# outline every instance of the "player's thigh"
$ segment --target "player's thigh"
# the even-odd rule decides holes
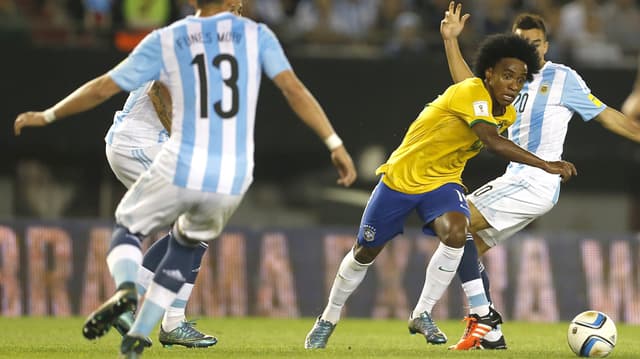
[[[244,195],[229,195],[214,193],[208,193],[204,194],[200,193],[200,202],[193,206],[186,212],[180,215],[177,222],[177,227],[180,233],[190,239],[202,241],[208,241],[217,238],[224,228],[228,221],[240,204]]]
[[[419,200],[419,195],[412,195],[399,192],[392,189],[387,186],[380,180],[371,195],[363,214],[357,236],[357,243],[362,246],[367,247],[377,247],[382,246],[397,235],[403,232],[404,224],[408,215],[412,212]]]
[[[522,230],[537,218],[530,218],[530,219],[521,221],[510,227],[503,228],[499,230],[495,228],[491,227],[475,232],[475,233],[485,244],[487,248],[483,248],[482,246],[478,246],[479,254],[483,254],[485,252],[489,249],[505,241],[512,236]]]
[[[184,194],[184,189],[174,185],[151,169],[143,173],[127,192],[116,209],[115,217],[117,223],[125,227],[132,233],[139,233],[145,236],[155,231],[171,225],[178,217],[182,213],[191,207],[193,199]]]
[[[109,164],[115,176],[122,182],[125,187],[130,188],[143,172],[149,168],[153,160],[161,148],[161,144],[147,148],[131,149],[124,149],[116,148],[107,144],[105,148],[106,156]]]
[[[445,236],[453,230],[458,232],[462,231],[463,237],[466,233],[467,221],[470,215],[468,205],[464,193],[464,189],[461,185],[454,183],[447,183],[432,191],[423,194],[417,209],[418,214],[424,223],[423,232],[428,235],[438,234],[439,237]],[[457,214],[444,217],[444,215],[449,213]],[[436,232],[435,226],[438,227]]]
[[[517,178],[503,176],[496,179],[479,188],[466,198],[476,210],[472,212],[472,231],[480,236],[489,246],[493,246],[515,234],[536,219],[549,211],[554,205],[553,200],[537,193],[528,182]]]

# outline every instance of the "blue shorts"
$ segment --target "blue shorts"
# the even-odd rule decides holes
[[[358,244],[368,247],[376,247],[382,245],[404,231],[404,224],[407,218],[415,209],[424,223],[423,232],[428,235],[435,235],[430,226],[431,222],[445,213],[450,212],[461,212],[469,219],[470,214],[464,193],[464,189],[460,184],[448,183],[432,191],[420,194],[407,194],[390,189],[381,179],[373,191],[364,212],[360,225],[357,237]]]

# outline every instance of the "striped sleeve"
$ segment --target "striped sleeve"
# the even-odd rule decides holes
[[[580,115],[584,121],[589,121],[601,113],[607,106],[592,94],[591,91],[580,76],[574,70],[568,70],[562,95],[561,101],[566,107]]]
[[[122,89],[129,92],[141,86],[145,83],[159,78],[163,63],[162,60],[162,52],[159,33],[157,29],[145,37],[141,43],[136,46],[136,47],[127,58],[109,72],[109,75],[118,86]]]
[[[290,70],[291,66],[280,43],[274,33],[264,24],[260,24],[258,37],[260,52],[260,61],[265,73],[269,78],[273,78],[280,73],[286,70]]]

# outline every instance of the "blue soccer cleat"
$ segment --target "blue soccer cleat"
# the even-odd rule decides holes
[[[216,337],[202,333],[195,328],[195,321],[183,321],[180,326],[171,331],[167,332],[161,326],[159,336],[160,343],[165,347],[169,347],[173,345],[179,345],[191,348],[206,348],[215,345],[218,341]]]
[[[331,322],[324,320],[319,316],[314,324],[313,328],[311,330],[308,334],[305,339],[305,349],[324,349],[328,341],[336,326],[336,324],[332,324]]]
[[[408,328],[411,334],[421,333],[425,338],[428,343],[437,345],[446,343],[447,339],[446,335],[439,329],[429,313],[425,312],[420,313],[420,316],[415,318],[411,317],[408,322]]]

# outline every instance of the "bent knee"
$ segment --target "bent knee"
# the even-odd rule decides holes
[[[464,224],[458,224],[449,226],[449,231],[441,239],[444,244],[448,246],[456,248],[460,248],[464,246],[466,242],[467,233],[468,227]]]

